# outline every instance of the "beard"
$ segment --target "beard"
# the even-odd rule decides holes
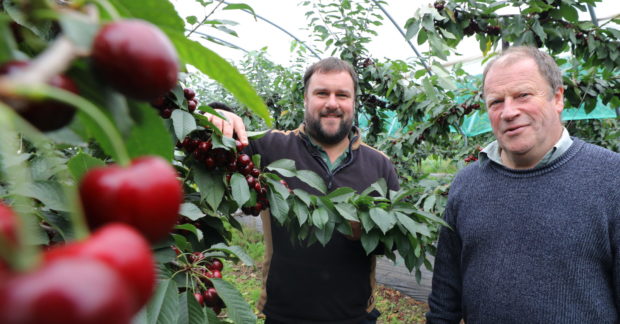
[[[318,119],[315,118],[306,112],[304,119],[307,133],[315,140],[320,143],[328,145],[333,145],[341,142],[344,138],[348,136],[351,131],[352,127],[352,119],[347,119],[343,118],[341,113],[341,120],[338,129],[335,133],[331,134],[328,133],[324,130],[320,120],[321,116],[332,113],[334,112],[327,112],[321,113]]]

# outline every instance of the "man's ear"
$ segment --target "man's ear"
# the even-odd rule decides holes
[[[563,87],[559,87],[555,92],[552,101],[553,99],[553,106],[555,111],[559,114],[563,111],[564,105],[564,98],[563,93],[564,95],[564,89]]]

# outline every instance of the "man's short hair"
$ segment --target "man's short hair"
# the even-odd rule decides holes
[[[506,59],[501,63],[511,64],[526,58],[530,58],[534,60],[538,67],[539,71],[548,83],[551,90],[550,95],[552,96],[559,88],[563,87],[562,74],[557,64],[551,56],[535,47],[529,46],[518,46],[514,47],[510,47],[488,63],[484,69],[482,83],[483,97],[484,95],[484,87],[487,73],[497,61],[505,57],[511,57],[510,62]]]
[[[315,63],[308,67],[304,75],[303,81],[304,83],[304,93],[305,95],[308,88],[309,81],[314,73],[320,73],[339,72],[344,71],[349,73],[353,81],[354,85],[354,97],[357,93],[358,89],[358,77],[356,72],[353,66],[349,62],[339,59],[335,57],[330,57],[321,60]]]

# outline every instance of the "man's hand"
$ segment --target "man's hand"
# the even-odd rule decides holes
[[[222,131],[223,136],[232,138],[234,133],[237,135],[237,139],[245,146],[249,144],[244,124],[242,119],[237,115],[233,113],[224,110],[216,109],[216,111],[222,116],[226,118],[224,119],[209,113],[203,113],[215,127]]]

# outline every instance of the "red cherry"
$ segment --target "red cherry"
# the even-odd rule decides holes
[[[247,182],[250,188],[254,188],[255,182],[256,184],[256,180],[255,178],[251,176],[247,176],[246,179]]]
[[[37,101],[30,101],[15,99],[4,99],[0,99],[13,108],[26,120],[41,131],[52,131],[63,127],[69,124],[72,120],[75,113],[75,108],[66,104],[51,100]],[[48,82],[49,85],[77,94],[79,90],[72,80],[63,75],[58,75],[51,78]],[[25,61],[10,61],[0,66],[0,75],[19,73],[19,71],[30,64]]]
[[[33,272],[22,274],[11,278],[0,287],[0,322],[4,324],[32,324],[36,323],[55,324],[131,324],[133,314],[132,309],[133,301],[125,282],[117,273],[102,262],[91,258],[67,258],[52,262]]]
[[[44,261],[48,263],[67,258],[94,259],[101,261],[117,272],[131,292],[135,302],[132,310],[136,312],[147,303],[153,293],[156,281],[155,268],[155,261],[150,246],[143,236],[130,226],[120,223],[115,223],[102,227],[86,240],[78,242],[70,243],[64,246],[58,246],[47,251],[44,256]]]
[[[200,306],[204,306],[204,299],[202,294],[198,293],[195,293],[193,294],[196,300],[200,305]]]
[[[163,32],[154,25],[142,20],[120,20],[106,24],[100,29],[93,42],[92,58],[95,69],[103,79],[120,92],[134,99],[150,101],[167,93],[177,84],[177,75],[179,71],[178,58],[175,48]]]
[[[253,168],[250,173],[253,177],[258,178],[260,175],[260,170],[256,168]]]
[[[160,116],[165,119],[169,119],[171,116],[173,110],[169,108],[166,108],[160,111]]]
[[[254,188],[255,191],[259,193],[261,192],[262,187],[260,183],[261,182],[256,181],[253,188]]]
[[[213,170],[216,166],[216,162],[214,158],[209,156],[205,160],[205,165],[208,170]]]
[[[18,240],[17,231],[17,217],[11,208],[0,201],[0,236],[7,241],[10,245],[17,245]]]
[[[249,155],[245,154],[240,154],[237,159],[237,163],[238,162],[240,166],[245,166],[249,165],[252,161]]]
[[[245,145],[238,140],[235,140],[235,141],[237,152],[241,152],[245,147]]]
[[[202,141],[204,142],[200,142],[200,143],[198,146],[198,150],[202,151],[203,153],[207,153],[211,148],[212,147],[212,143],[209,141]]]
[[[184,90],[183,88],[184,96],[187,100],[195,99],[194,98],[196,94],[194,90],[190,88],[185,88]]]
[[[219,296],[215,288],[211,287],[204,292],[203,296],[204,298],[204,302],[206,306],[211,307],[217,306],[219,302]]]
[[[134,159],[129,167],[114,165],[90,169],[82,179],[79,190],[86,217],[90,228],[97,228],[107,223],[114,222],[123,222],[134,227],[152,242],[160,241],[171,231],[178,218],[178,214],[183,198],[183,192],[175,170],[168,162],[159,157],[147,156]]]
[[[216,270],[221,272],[223,269],[223,264],[219,259],[215,258],[211,260],[207,267],[209,270],[214,271]]]
[[[188,108],[189,112],[194,112],[196,109],[197,105],[197,101],[193,100],[188,100]]]

